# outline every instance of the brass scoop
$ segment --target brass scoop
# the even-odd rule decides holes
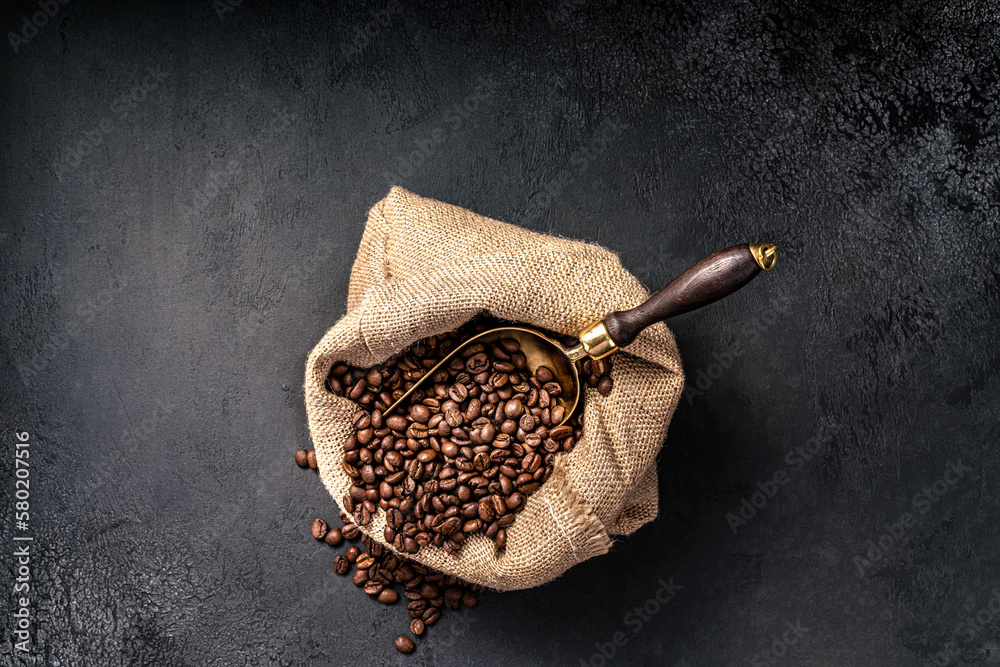
[[[581,392],[579,376],[574,362],[584,358],[601,359],[632,342],[641,331],[653,324],[707,305],[733,293],[745,285],[761,271],[770,271],[776,263],[776,244],[740,244],[720,251],[698,262],[642,304],[630,310],[614,312],[584,328],[578,335],[579,344],[570,348],[533,329],[517,326],[498,327],[480,333],[465,341],[428,371],[408,390],[385,411],[386,416],[404,403],[412,393],[463,349],[473,343],[491,344],[506,339],[516,339],[525,357],[527,369],[533,376],[539,366],[546,365],[564,390],[554,401],[565,409],[565,416],[560,425],[570,419],[578,404]]]

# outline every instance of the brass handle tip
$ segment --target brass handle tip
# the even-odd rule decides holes
[[[769,271],[774,268],[776,261],[776,254],[777,244],[749,244],[749,248],[756,262],[764,272]]]

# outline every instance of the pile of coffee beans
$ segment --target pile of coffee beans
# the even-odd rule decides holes
[[[429,543],[455,554],[470,535],[481,531],[502,549],[506,543],[506,531],[531,494],[551,476],[555,454],[571,450],[582,432],[583,410],[568,415],[556,399],[573,388],[561,384],[549,366],[538,366],[532,375],[518,342],[510,337],[492,345],[475,342],[464,347],[390,415],[384,412],[435,365],[469,338],[498,323],[480,319],[455,332],[425,338],[377,368],[361,369],[337,363],[326,381],[331,392],[354,399],[361,407],[353,416],[355,431],[344,444],[343,469],[353,482],[342,504],[360,526],[368,525],[379,508],[387,513],[384,540],[400,553],[414,554]],[[581,380],[604,395],[612,390],[609,362],[589,360],[577,362]]]
[[[332,547],[340,547],[345,541],[354,541],[360,536],[364,551],[353,545],[347,548],[346,553],[333,557],[333,570],[340,575],[350,574],[353,566],[352,582],[382,604],[392,605],[400,601],[401,596],[395,585],[402,585],[402,597],[407,600],[407,612],[411,619],[409,630],[414,637],[421,637],[428,627],[433,625],[439,620],[444,607],[455,610],[475,607],[482,587],[439,572],[395,554],[377,542],[362,534],[346,513],[340,513],[344,528],[330,528],[324,519],[314,519],[310,531],[315,539],[324,541]],[[415,643],[409,636],[401,635],[394,640],[395,648],[404,654],[415,651]],[[297,450],[296,463],[309,453],[305,450]]]
[[[561,385],[550,367],[541,366],[531,372],[516,340],[507,338],[488,345],[473,343],[463,348],[391,414],[385,412],[434,366],[475,334],[507,323],[482,317],[456,331],[424,339],[379,366],[365,370],[337,363],[326,382],[330,392],[356,400],[360,408],[353,416],[354,431],[345,444],[342,467],[353,483],[343,500],[342,528],[332,528],[320,518],[310,526],[313,537],[335,547],[360,538],[365,551],[353,545],[332,561],[335,573],[346,575],[352,572],[352,582],[383,604],[395,604],[401,599],[395,584],[402,585],[412,636],[419,637],[440,618],[443,608],[475,607],[482,588],[405,558],[430,543],[455,554],[470,535],[481,531],[502,549],[506,543],[506,531],[528,499],[552,474],[555,454],[571,451],[583,430],[582,396],[575,413],[569,416],[556,399],[573,388]],[[576,361],[579,379],[605,396],[613,389],[608,360]],[[393,550],[361,533],[357,525],[368,525],[379,510],[386,512],[385,540]],[[294,459],[301,468],[318,469],[314,450],[298,449]],[[405,654],[415,650],[415,641],[406,635],[395,638],[394,647]],[[571,337],[560,337],[567,347],[579,343]]]

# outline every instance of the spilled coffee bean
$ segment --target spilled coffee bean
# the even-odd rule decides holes
[[[476,607],[482,587],[442,573],[398,555],[366,536],[361,537],[365,551],[356,546],[349,546],[345,554],[334,556],[333,571],[342,576],[351,575],[352,582],[367,594],[385,605],[396,605],[402,596],[407,600],[406,610],[411,619],[409,630],[414,637],[420,637],[440,619],[444,607],[454,610]],[[345,523],[343,528],[329,528],[324,520],[316,519],[312,526],[312,533],[315,538],[317,524],[327,528],[326,536],[334,532],[347,533],[352,525],[348,516],[341,516]],[[394,646],[404,654],[415,651],[415,642],[405,635],[395,638]],[[402,595],[397,587],[402,587]]]

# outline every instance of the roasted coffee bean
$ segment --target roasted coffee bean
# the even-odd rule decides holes
[[[490,462],[490,458],[485,452],[480,452],[475,454],[473,458],[473,465],[476,470],[481,471],[485,470],[489,466]]]
[[[363,378],[359,379],[351,389],[349,393],[349,397],[355,400],[359,399],[366,390],[367,386]]]
[[[309,467],[308,456],[307,450],[303,449],[297,449],[295,452],[295,461],[297,465],[301,468],[305,468]]]
[[[316,457],[315,450],[311,449],[307,451],[307,464],[310,469],[314,470],[318,470],[318,465]]]
[[[513,399],[506,402],[504,408],[504,412],[507,417],[511,419],[519,419],[523,413],[524,415],[524,406],[518,399]]]
[[[462,357],[467,359],[477,354],[484,352],[485,346],[480,343],[470,345],[466,346],[461,352]]]
[[[480,352],[468,358],[465,365],[468,372],[475,375],[485,371],[490,367],[490,361],[486,354]]]
[[[333,565],[333,569],[337,574],[344,575],[350,570],[350,563],[345,556],[339,555],[334,558]]]
[[[460,404],[467,399],[469,395],[469,391],[465,384],[459,383],[451,385],[448,389],[448,395],[455,403]]]
[[[339,546],[344,540],[341,529],[333,528],[328,530],[324,539],[327,544],[333,547]]]
[[[489,497],[492,504],[493,511],[496,516],[502,516],[507,510],[506,504],[503,498],[499,494],[495,494]]]
[[[346,525],[342,530],[342,534],[345,540],[353,540],[358,538],[360,534],[360,531],[357,526],[352,523]]]
[[[430,418],[431,414],[429,409],[425,406],[421,404],[416,404],[411,407],[410,412],[410,419],[415,422],[426,424]]]
[[[312,523],[311,530],[313,537],[318,540],[323,539],[326,535],[328,530],[326,522],[321,519],[316,519]]]
[[[402,653],[407,654],[412,653],[415,649],[415,644],[410,638],[403,636],[399,636],[394,641],[394,647]]]
[[[552,425],[559,425],[563,421],[565,414],[565,407],[558,405],[552,407],[551,412],[550,420]]]
[[[410,630],[413,635],[418,637],[424,634],[426,628],[423,620],[419,619],[413,619],[410,624]]]
[[[520,350],[520,344],[516,340],[507,338],[500,341],[500,347],[508,354],[514,354]]]
[[[602,395],[606,395],[610,393],[613,388],[613,379],[609,376],[603,376],[599,381],[596,386],[598,392]]]
[[[369,578],[368,571],[365,569],[357,569],[352,576],[352,580],[355,585],[359,587],[363,587],[367,583]]]
[[[397,591],[391,588],[384,588],[378,595],[378,600],[385,604],[395,604],[399,599],[399,595]]]
[[[357,430],[367,429],[371,424],[371,414],[364,410],[360,410],[353,414],[352,421],[353,427]],[[362,444],[366,444],[363,441]]]
[[[360,549],[356,546],[352,546],[347,549],[346,554],[347,560],[351,563],[355,563],[360,555],[361,553]]]
[[[385,425],[394,431],[401,432],[405,432],[409,424],[406,418],[396,413],[393,413],[384,419]]]
[[[553,439],[560,440],[572,434],[573,430],[572,426],[566,424],[559,426],[554,428],[549,432],[549,436]]]

